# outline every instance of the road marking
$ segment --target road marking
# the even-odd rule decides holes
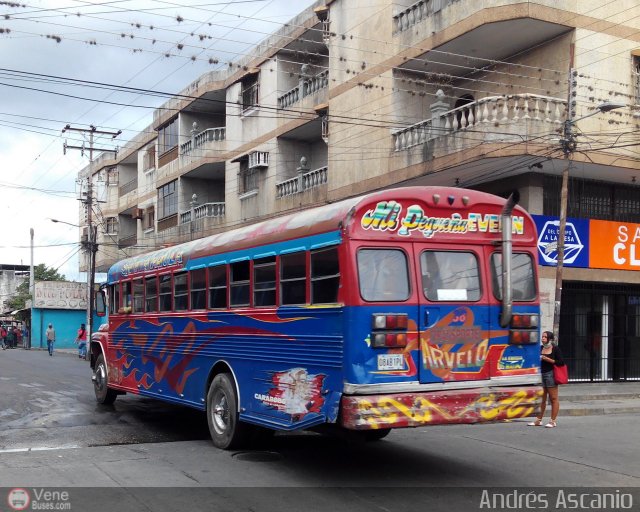
[[[0,449],[0,454],[5,453],[24,453],[34,451],[49,451],[58,450],[73,449],[80,448],[80,445],[64,445],[66,446],[54,447],[42,447],[22,448],[4,449]]]

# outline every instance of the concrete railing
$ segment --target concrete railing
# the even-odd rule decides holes
[[[441,136],[447,136],[457,132],[473,128],[477,135],[478,131],[489,133],[496,131],[504,131],[504,125],[512,124],[523,121],[549,125],[550,132],[553,128],[559,127],[565,119],[566,100],[562,99],[532,94],[521,94],[506,96],[494,96],[480,99],[402,129],[393,132],[395,151],[401,151]]]
[[[121,197],[132,191],[136,190],[138,186],[138,181],[137,177],[123,185],[119,187],[119,197]]]
[[[188,155],[192,151],[203,146],[208,142],[217,141],[224,141],[226,137],[226,127],[220,127],[216,128],[209,128],[199,133],[195,137],[180,145],[180,155]]]
[[[402,32],[410,28],[433,14],[438,12],[448,5],[457,0],[419,0],[419,1],[410,6],[394,16],[394,33]]]
[[[314,76],[302,79],[301,78],[299,85],[290,90],[278,98],[278,108],[286,108],[298,102],[303,98],[328,87],[328,69]]]
[[[205,203],[194,208],[194,215],[195,219],[198,219],[210,217],[221,217],[225,216],[225,202],[217,202],[215,203]],[[191,210],[188,210],[180,214],[180,224],[183,224],[191,222]]]
[[[300,193],[306,190],[314,188],[327,183],[328,177],[328,167],[326,166],[301,174],[298,176],[277,184],[276,185],[276,197],[280,198]]]

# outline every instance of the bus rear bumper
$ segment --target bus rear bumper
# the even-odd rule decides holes
[[[344,395],[341,400],[341,423],[344,428],[355,430],[413,427],[446,424],[463,424],[498,421],[529,417],[539,412],[542,394],[542,386],[518,386],[516,387],[499,387],[429,392],[419,392],[372,395]]]

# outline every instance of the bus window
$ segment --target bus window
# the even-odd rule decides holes
[[[174,275],[174,311],[184,311],[188,309],[188,284],[187,280],[188,274],[185,272],[177,274]]]
[[[254,306],[274,306],[276,303],[276,258],[273,256],[254,260]]]
[[[145,278],[145,286],[146,290],[145,301],[145,308],[146,312],[158,312],[158,292],[157,281],[156,276]]]
[[[521,253],[513,253],[512,258],[512,296],[514,301],[533,301],[536,297],[536,291],[534,273],[532,261],[529,254]],[[492,282],[494,295],[498,300],[502,299],[502,253],[493,253],[491,259]]]
[[[163,312],[172,310],[172,297],[171,274],[166,274],[159,276],[159,293],[160,311]]]
[[[427,299],[431,301],[476,301],[480,299],[480,286],[478,264],[476,256],[470,252],[438,251],[424,251],[420,257],[423,290]]]
[[[128,311],[131,312],[132,301],[131,284],[130,280],[122,283],[122,304],[123,308],[129,308]]]
[[[119,284],[115,284],[109,288],[111,288],[109,295],[110,309],[110,314],[116,314],[119,309],[119,299],[120,295],[119,290]]]
[[[367,301],[404,301],[408,299],[410,294],[408,266],[406,255],[403,251],[396,249],[360,249],[357,255],[357,259],[360,293],[363,299]]]
[[[248,306],[250,303],[250,261],[242,261],[231,264],[230,269],[230,277],[231,307],[238,306]]]
[[[226,265],[220,265],[209,268],[209,308],[214,309],[227,308],[227,278]]]
[[[133,313],[140,313],[144,312],[144,285],[142,279],[137,279],[133,281]]]
[[[336,303],[338,298],[338,292],[340,277],[338,259],[338,252],[336,248],[319,250],[311,252],[311,304],[326,303]]]
[[[306,303],[306,252],[298,252],[280,256],[280,303],[283,305],[289,305],[302,304]]]
[[[191,279],[191,310],[206,309],[206,269],[204,268],[194,270],[190,273]]]

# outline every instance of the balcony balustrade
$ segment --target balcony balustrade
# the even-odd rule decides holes
[[[532,94],[521,94],[506,96],[494,96],[480,99],[422,121],[403,129],[393,132],[395,151],[401,151],[439,137],[448,136],[472,128],[477,137],[479,131],[488,134],[495,132],[505,132],[505,126],[523,122],[538,124],[542,127],[547,125],[550,133],[556,128],[560,126],[565,119],[566,103],[564,99]],[[521,135],[520,130],[512,131],[514,135]]]
[[[328,87],[328,70],[325,70],[314,76],[301,79],[299,85],[290,90],[278,98],[278,108],[287,108],[298,102],[303,98]]]
[[[207,203],[194,207],[194,214],[195,220],[204,218],[223,217],[225,216],[225,202],[216,202],[214,203]],[[191,222],[191,210],[188,210],[180,214],[180,224],[185,224]]]
[[[119,187],[119,197],[121,197],[132,191],[136,190],[138,186],[138,180],[136,176],[135,178],[131,180],[125,184]]]
[[[306,190],[314,188],[327,183],[328,177],[328,167],[326,166],[310,171],[280,183],[276,184],[276,197],[280,198],[301,193]]]
[[[394,32],[396,33],[405,31],[428,17],[440,11],[447,5],[456,0],[419,0],[419,1],[410,6],[394,16]]]
[[[119,248],[123,248],[130,247],[136,245],[137,241],[137,236],[138,235],[135,234],[126,236],[123,237],[118,239],[118,246]]]

